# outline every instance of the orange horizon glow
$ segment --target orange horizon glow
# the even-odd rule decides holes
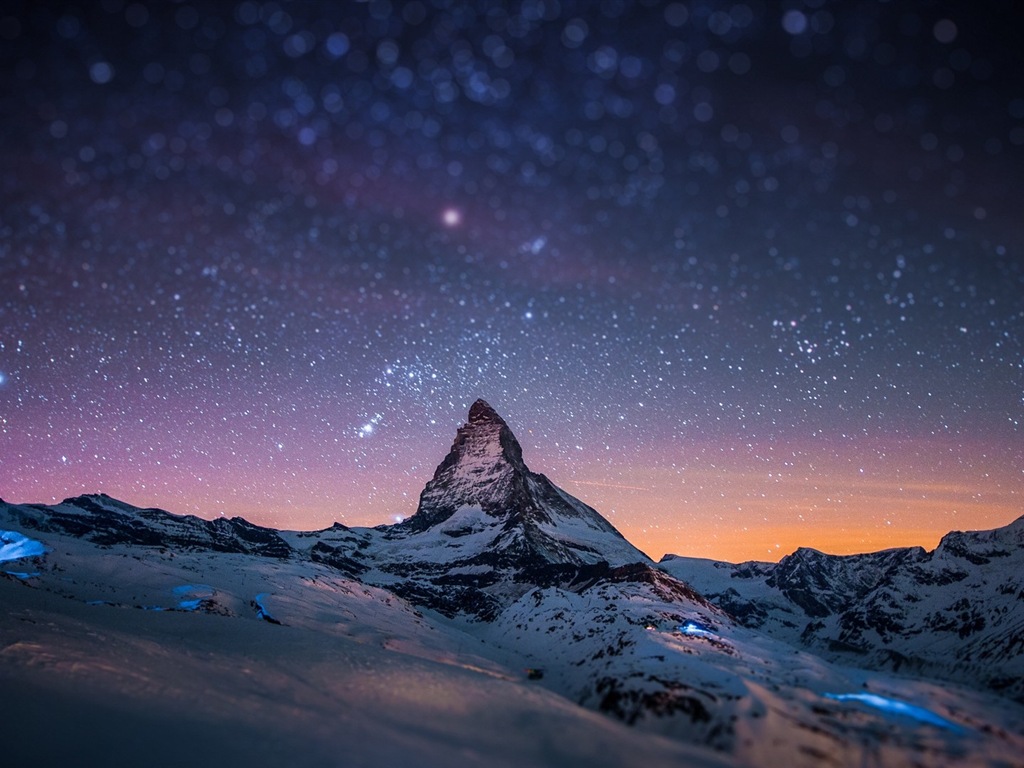
[[[843,493],[821,491],[819,498],[805,491],[766,498],[755,506],[748,500],[755,487],[729,483],[729,494],[701,494],[684,504],[679,488],[664,486],[660,492],[620,483],[568,482],[559,485],[578,496],[609,520],[632,544],[656,561],[669,554],[736,563],[754,560],[772,563],[802,547],[837,555],[859,554],[897,548],[920,546],[931,551],[945,534],[955,530],[986,530],[1007,525],[1022,515],[1016,491],[1003,491],[982,502],[972,500],[979,492],[969,487],[941,483],[913,486],[918,498],[906,498],[907,486],[887,489],[880,487],[846,487]],[[191,514],[208,519],[239,516],[257,525],[282,529],[314,530],[329,527],[338,517],[336,505],[321,497],[318,503],[302,504],[282,496],[253,503],[237,497],[226,500],[198,497],[183,507],[181,499],[158,491],[129,494],[102,487],[82,493],[102,491],[138,507],[158,507],[176,514]],[[352,527],[388,524],[414,513],[419,492],[385,503],[394,513],[347,514],[341,522]],[[827,507],[829,498],[842,503]],[[283,510],[287,510],[287,521],[281,519]]]
[[[776,561],[803,546],[842,556],[916,545],[931,551],[950,530],[989,530],[1009,524],[1024,513],[1024,475],[1019,468],[1020,450],[1015,444],[923,439],[886,443],[865,440],[807,448],[801,443],[744,446],[744,452],[718,441],[686,448],[658,445],[596,465],[571,454],[545,453],[542,446],[524,446],[528,465],[540,468],[556,485],[597,510],[635,546],[657,561],[666,553],[731,562]],[[394,453],[392,463],[342,470],[311,455],[300,456],[294,471],[281,478],[237,466],[217,468],[198,477],[184,469],[161,467],[162,473],[115,465],[71,465],[0,491],[7,501],[50,504],[81,493],[104,492],[133,505],[208,518],[240,516],[255,524],[280,529],[311,530],[327,528],[335,522],[358,528],[392,523],[415,513],[421,490],[431,476],[444,441],[440,445],[406,444],[407,453]],[[63,489],[48,498],[42,489]]]
[[[693,528],[690,546],[678,547],[678,540],[670,537],[664,539],[641,530],[629,541],[656,561],[668,554],[732,563],[739,563],[751,561],[775,562],[801,548],[813,549],[832,555],[856,555],[898,548],[921,547],[927,551],[933,550],[948,530],[940,532],[924,529],[906,529],[882,531],[866,527],[850,528],[824,533],[797,527],[766,527],[758,529],[748,529],[723,533],[715,529]]]
[[[963,500],[973,494],[967,489],[959,490],[960,503],[952,504],[947,500],[907,499],[895,489],[889,497],[876,493],[845,499],[841,508],[817,509],[812,520],[802,511],[814,506],[810,499],[775,499],[758,508],[758,520],[738,516],[735,508],[722,504],[708,506],[703,510],[706,514],[684,525],[652,526],[620,521],[614,522],[626,538],[656,561],[666,554],[703,558],[736,563],[751,560],[774,562],[800,548],[810,548],[834,555],[861,554],[889,549],[919,546],[930,552],[937,546],[941,538],[952,531],[988,530],[1008,525],[1023,514],[1013,493],[1004,494],[990,503],[970,503]]]
[[[654,455],[642,457],[602,479],[569,476],[552,479],[606,516],[633,544],[657,561],[666,554],[734,562],[756,560],[773,562],[803,546],[838,556],[917,546],[930,551],[951,531],[986,530],[1005,526],[1024,514],[1024,476],[1015,463],[1016,447],[979,442],[921,439],[886,446],[876,441],[830,446],[831,450],[811,453],[794,450],[792,445],[758,446],[749,456],[718,451],[690,457],[686,467],[667,466]],[[764,456],[785,455],[788,461],[764,460]]]

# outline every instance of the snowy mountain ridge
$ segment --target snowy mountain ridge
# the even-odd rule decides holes
[[[950,532],[931,553],[919,547],[893,549],[869,554],[834,556],[804,547],[774,563],[751,562],[734,564],[667,555],[657,567],[689,583],[744,625],[836,661],[877,669],[912,672],[987,687],[1024,702],[1024,520],[1024,516],[1006,526],[988,531]]]
[[[101,494],[72,498],[53,506],[0,504],[0,531],[9,563],[0,564],[0,637],[0,679],[79,723],[81,691],[115,702],[144,728],[153,728],[150,692],[170,691],[159,701],[185,723],[196,710],[219,725],[216,739],[234,733],[271,748],[306,733],[309,759],[287,755],[297,765],[330,765],[341,747],[356,765],[449,764],[476,753],[480,765],[677,765],[720,766],[913,764],[1010,765],[1024,747],[1024,707],[988,692],[833,664],[781,631],[798,608],[825,619],[879,591],[879,576],[924,563],[924,551],[896,551],[835,563],[819,553],[801,549],[777,572],[768,564],[748,564],[751,592],[731,603],[711,602],[671,569],[689,567],[729,584],[734,579],[727,567],[676,558],[656,568],[599,514],[526,467],[516,436],[490,406],[479,400],[423,492],[416,513],[398,525],[303,532],[263,529],[238,518],[211,521],[133,506]],[[935,583],[974,584],[980,569],[1014,559],[1019,540],[993,531],[989,537],[953,536],[932,573]],[[45,734],[49,723],[28,718],[13,698],[0,705],[0,721]],[[120,734],[96,723],[83,744],[121,743]],[[74,755],[79,764],[108,764],[107,753],[97,746],[94,761]],[[1001,656],[977,661],[990,671],[1003,669]],[[353,736],[362,731],[380,734],[376,744]],[[253,659],[262,660],[264,673],[253,678]],[[516,733],[517,722],[532,722],[530,733]],[[1021,613],[1006,604],[1007,624]]]

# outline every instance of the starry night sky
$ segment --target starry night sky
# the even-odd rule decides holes
[[[408,515],[475,398],[487,399],[517,432],[528,464],[596,508],[643,550],[729,559],[776,559],[803,544],[838,553],[935,542],[947,530],[1003,526],[1024,512],[1024,211],[1024,66],[1013,3],[528,1],[518,2],[146,3],[99,0],[80,4],[20,2],[0,15],[0,494],[7,501],[47,502],[99,490],[135,504],[288,528],[381,524]]]

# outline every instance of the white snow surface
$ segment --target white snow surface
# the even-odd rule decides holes
[[[5,731],[19,736],[4,743],[4,764],[46,766],[172,765],[407,766],[622,766],[638,761],[646,765],[732,765],[708,748],[654,737],[582,707],[524,677],[520,654],[489,647],[460,624],[421,611],[387,591],[346,579],[332,568],[303,560],[279,561],[242,554],[164,550],[130,545],[96,545],[77,537],[47,534],[48,553],[32,588],[19,580],[0,578],[0,718]],[[259,620],[250,605],[253,595],[283,623],[278,627]],[[196,594],[206,599],[196,611],[173,608],[180,596]],[[143,609],[166,604],[161,612]]]

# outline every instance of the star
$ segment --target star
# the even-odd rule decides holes
[[[446,227],[451,228],[457,227],[462,223],[463,217],[462,211],[460,209],[453,207],[449,207],[444,209],[441,216],[442,222]]]

